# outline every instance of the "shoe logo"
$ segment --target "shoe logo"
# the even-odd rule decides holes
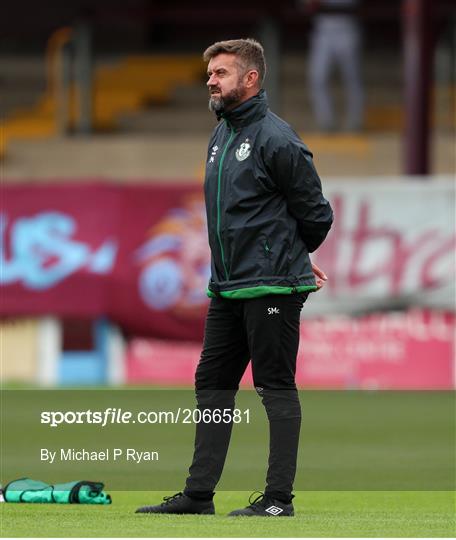
[[[280,309],[276,307],[269,307],[268,310],[268,314],[270,315],[274,314],[278,314],[280,313]]]
[[[274,516],[279,514],[283,512],[283,509],[273,505],[265,509],[265,512],[267,512]]]

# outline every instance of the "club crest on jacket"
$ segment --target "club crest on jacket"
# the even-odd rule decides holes
[[[248,158],[251,152],[251,146],[247,138],[246,141],[240,145],[241,146],[237,149],[235,154],[238,161],[243,161]]]

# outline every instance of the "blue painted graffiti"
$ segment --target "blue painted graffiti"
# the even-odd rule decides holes
[[[6,214],[0,214],[0,284],[5,285],[20,283],[29,289],[38,290],[48,289],[59,283],[74,273],[83,269],[96,274],[106,274],[110,272],[114,265],[118,248],[117,241],[110,239],[105,241],[98,249],[94,249],[86,243],[72,239],[78,225],[72,216],[59,212],[50,211],[41,213],[31,217],[17,218],[10,228],[10,249],[8,258],[5,250],[7,219]]]

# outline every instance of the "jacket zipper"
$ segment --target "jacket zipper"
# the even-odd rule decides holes
[[[225,256],[221,237],[220,228],[221,215],[220,217],[220,205],[221,183],[222,169],[226,153],[234,135],[234,131],[229,123],[225,120],[227,125],[231,131],[230,136],[225,146],[219,163],[218,176],[217,204],[217,235],[220,247],[223,266],[226,280],[229,280],[229,277],[225,261]]]

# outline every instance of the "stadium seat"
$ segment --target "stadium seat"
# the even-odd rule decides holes
[[[200,83],[204,72],[204,65],[199,55],[146,55],[144,56],[130,56],[122,59],[113,65],[103,65],[95,69],[93,76],[93,126],[95,130],[105,131],[115,129],[119,117],[123,114],[136,112],[152,104],[167,104],[171,99],[176,86]],[[58,105],[52,82],[48,80],[48,90],[37,102],[35,106],[27,110],[17,110],[4,121],[5,136],[9,138],[31,138],[52,136],[58,134],[57,111]],[[78,110],[77,89],[73,83],[69,89],[68,115],[70,128],[76,125]]]

